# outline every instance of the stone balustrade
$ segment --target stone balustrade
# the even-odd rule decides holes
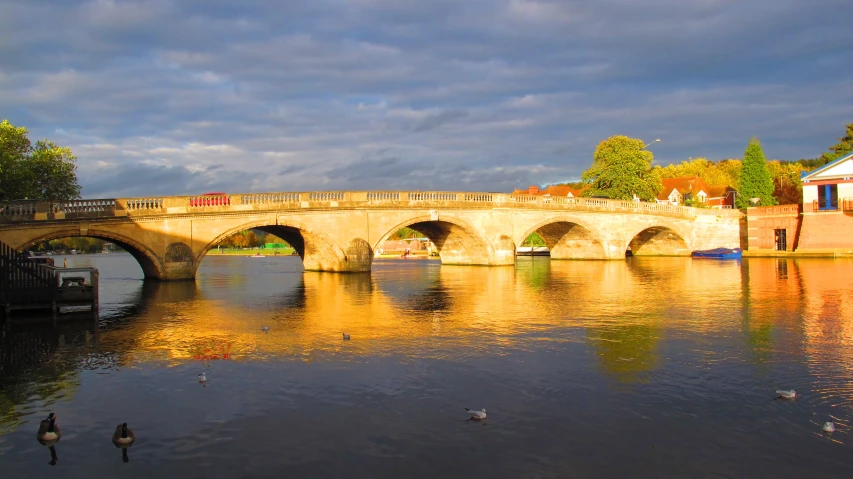
[[[676,205],[597,198],[541,196],[478,192],[435,192],[377,191],[357,192],[330,191],[326,192],[283,192],[139,198],[99,199],[64,201],[21,201],[0,203],[0,223],[123,216],[136,217],[151,215],[191,214],[198,212],[226,212],[230,211],[329,208],[517,208],[619,212],[694,218],[698,215],[741,216],[740,210],[700,209]]]

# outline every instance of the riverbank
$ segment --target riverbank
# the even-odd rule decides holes
[[[853,258],[853,251],[836,249],[829,249],[825,250],[807,250],[787,251],[761,250],[743,251],[743,257],[764,258]]]
[[[292,248],[272,248],[268,249],[264,248],[248,249],[224,249],[220,250],[216,248],[212,248],[206,255],[218,255],[241,256],[292,256],[296,251]]]

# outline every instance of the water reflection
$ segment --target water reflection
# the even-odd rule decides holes
[[[134,467],[145,465],[148,473],[177,478],[180,472],[215,477],[268,474],[277,471],[316,477],[338,476],[341,469],[326,465],[330,454],[338,458],[338,468],[361,467],[374,477],[433,477],[451,470],[459,476],[517,477],[521,475],[611,477],[618,474],[657,475],[663,462],[688,475],[744,476],[757,463],[767,475],[850,475],[848,436],[853,410],[853,288],[848,279],[853,262],[785,259],[722,261],[634,257],[624,261],[550,261],[546,258],[520,258],[515,268],[445,267],[434,261],[378,261],[371,274],[346,275],[306,272],[291,258],[256,259],[219,257],[204,261],[197,282],[149,283],[101,267],[106,290],[99,332],[83,324],[13,329],[4,336],[0,374],[0,461],[30,454],[21,432],[48,408],[60,408],[76,427],[77,441],[63,441],[64,453],[100,464],[100,456],[83,451],[130,413],[152,444],[135,452]],[[457,429],[465,406],[489,409],[489,428]],[[478,461],[450,460],[447,470],[436,464],[469,447]],[[300,431],[271,445],[260,437],[272,430]],[[797,401],[773,401],[775,389],[796,388]],[[839,428],[830,438],[822,433],[822,425],[831,418]],[[82,461],[70,478],[94,471]],[[250,463],[244,470],[221,466]],[[116,404],[97,400],[108,393]]]

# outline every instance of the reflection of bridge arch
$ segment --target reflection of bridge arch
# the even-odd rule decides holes
[[[196,262],[200,263],[209,250],[225,239],[241,231],[249,229],[257,229],[275,235],[289,243],[296,251],[302,260],[305,269],[311,271],[320,271],[334,269],[343,264],[343,270],[354,271],[368,271],[373,256],[372,252],[361,244],[365,242],[357,238],[352,240],[345,251],[326,235],[315,231],[299,222],[279,219],[278,224],[270,224],[269,218],[247,222],[230,228],[217,236],[202,249],[197,256]],[[365,262],[368,267],[362,268]]]
[[[523,235],[518,237],[517,244],[522,244],[525,239],[535,232],[542,237],[550,251],[552,259],[607,259],[605,246],[599,234],[585,222],[573,217],[560,215],[540,222],[526,230]]]
[[[493,264],[494,251],[489,242],[476,232],[476,228],[464,220],[442,214],[440,218],[436,215],[425,215],[413,217],[399,223],[384,233],[373,247],[374,250],[378,248],[394,233],[405,227],[411,228],[431,240],[439,254],[442,264]]]
[[[643,228],[632,235],[623,249],[627,251],[630,250],[633,256],[681,256],[690,254],[691,249],[685,239],[686,235],[681,232],[677,231],[677,227],[670,227],[657,225]]]
[[[136,240],[114,232],[97,229],[89,229],[82,235],[79,227],[57,230],[29,240],[19,247],[19,251],[25,251],[38,244],[52,240],[70,237],[89,237],[115,243],[131,254],[138,262],[146,278],[160,279],[164,277],[164,268],[157,255],[142,243]]]

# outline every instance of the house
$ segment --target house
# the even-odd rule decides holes
[[[558,185],[550,185],[541,190],[538,186],[532,185],[526,190],[514,190],[511,195],[549,196],[554,197],[560,196],[565,197],[577,197],[581,196],[582,189],[573,189],[568,186]]]
[[[812,171],[802,175],[803,188],[802,223],[797,250],[831,250],[838,253],[853,252],[853,152]]]
[[[668,178],[662,179],[662,188],[656,199],[658,203],[667,203],[675,205],[683,204],[689,200],[703,204],[712,208],[727,209],[734,208],[737,191],[729,186],[709,186],[700,177],[690,177]]]

